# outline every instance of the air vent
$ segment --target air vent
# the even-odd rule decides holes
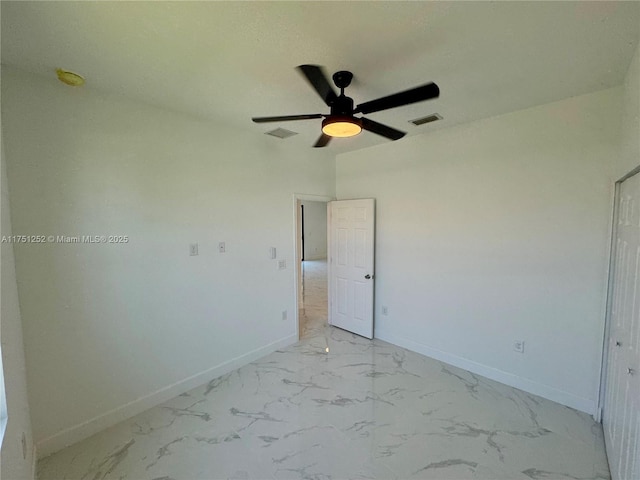
[[[442,120],[443,118],[440,114],[436,113],[431,115],[412,120],[409,122],[417,126],[432,122],[439,121],[437,120]]]
[[[278,128],[276,129],[265,133],[269,135],[282,139],[283,139],[299,134],[296,132],[290,131],[282,128]]]

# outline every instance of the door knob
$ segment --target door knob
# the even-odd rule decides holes
[[[627,368],[627,374],[630,375],[634,375],[635,371],[635,370],[631,368]]]
[[[620,347],[622,345],[620,341],[616,341],[615,344],[616,347]]]
[[[366,279],[370,279],[371,277],[371,275],[370,274],[366,274],[364,278]]]

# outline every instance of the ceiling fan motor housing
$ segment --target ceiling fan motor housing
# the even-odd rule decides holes
[[[331,105],[331,115],[353,116],[354,104],[353,98],[347,97],[342,94],[335,99]]]

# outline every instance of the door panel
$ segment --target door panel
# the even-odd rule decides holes
[[[336,283],[337,287],[336,288],[337,295],[336,310],[337,314],[342,315],[346,315],[348,311],[348,279],[342,278],[337,278]]]
[[[370,298],[369,291],[369,285],[363,282],[357,281],[354,284],[354,317],[356,320],[365,321],[367,320],[368,310],[368,302]]]
[[[339,266],[346,267],[348,264],[348,233],[347,229],[339,228],[337,232],[337,244],[336,248],[337,256],[337,263]]]
[[[330,201],[330,255],[329,262],[331,291],[330,306],[330,324],[368,338],[373,338],[373,302],[374,280],[374,233],[375,207],[373,199]]]
[[[367,241],[370,236],[366,230],[360,229],[356,229],[354,232],[355,239],[354,242],[354,263],[355,267],[360,268],[366,269],[367,265]]]
[[[613,266],[612,298],[609,321],[610,325],[607,366],[607,378],[604,399],[603,421],[608,458],[613,480],[640,479],[640,382],[640,174],[636,174],[620,184],[618,199],[614,242],[616,249]]]

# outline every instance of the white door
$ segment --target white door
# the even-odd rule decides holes
[[[617,210],[617,219],[614,236],[615,254],[611,302],[607,373],[603,419],[605,439],[611,472],[614,480],[640,479],[640,173],[620,183]]]
[[[330,308],[329,323],[367,338],[373,338],[374,263],[374,246],[375,204],[374,199],[337,200],[329,203],[329,227],[330,247],[329,256]]]

